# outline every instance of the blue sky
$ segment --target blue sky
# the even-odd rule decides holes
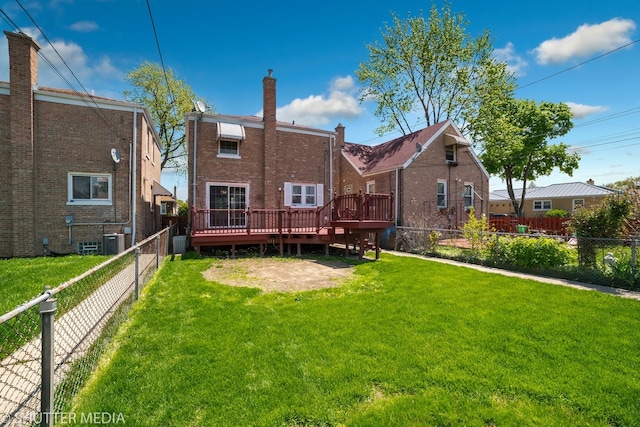
[[[340,122],[345,126],[348,142],[375,144],[397,137],[398,133],[379,137],[373,131],[380,123],[373,114],[374,104],[358,102],[360,88],[354,72],[368,57],[367,45],[381,39],[381,32],[393,12],[402,17],[429,11],[431,2],[406,0],[355,2],[328,0],[322,2],[262,1],[215,2],[199,0],[184,3],[166,0],[6,0],[0,3],[3,30],[15,31],[16,27],[35,38],[43,48],[42,52],[60,71],[65,69],[48,41],[52,43],[86,90],[97,95],[121,99],[127,84],[123,75],[146,60],[161,62],[148,8],[149,4],[164,63],[221,114],[257,115],[262,109],[262,79],[270,68],[277,79],[278,119],[331,130]],[[497,55],[508,63],[518,78],[517,98],[568,103],[574,112],[574,130],[560,139],[582,155],[579,169],[571,177],[558,173],[536,180],[537,185],[593,179],[598,185],[640,175],[640,87],[638,73],[640,62],[640,2],[633,0],[538,1],[534,2],[452,0],[452,11],[464,13],[469,22],[467,31],[474,36],[487,28],[492,34]],[[39,85],[70,89],[69,85],[41,61]],[[187,199],[186,178],[165,174],[162,181],[166,188],[178,187],[178,198]],[[5,37],[0,44],[0,80],[8,81],[7,47]],[[506,187],[499,178],[491,178],[492,190]],[[66,77],[76,90],[83,91],[73,76]]]

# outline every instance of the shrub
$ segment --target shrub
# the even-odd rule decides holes
[[[565,265],[571,262],[574,255],[572,251],[563,244],[551,238],[540,237],[542,238],[516,237],[507,243],[502,255],[505,261],[517,266],[529,268],[537,268],[546,269]]]
[[[471,251],[477,255],[477,252],[487,249],[487,245],[491,238],[490,233],[493,230],[487,218],[484,214],[479,218],[475,218],[475,210],[472,206],[469,211],[469,219],[462,227],[462,235],[470,244]]]
[[[569,216],[569,212],[565,210],[561,209],[553,209],[548,211],[547,210],[546,216],[549,217],[568,218]]]

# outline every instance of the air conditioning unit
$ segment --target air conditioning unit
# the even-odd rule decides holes
[[[125,247],[124,243],[124,234],[103,234],[103,255],[115,255],[124,252]]]

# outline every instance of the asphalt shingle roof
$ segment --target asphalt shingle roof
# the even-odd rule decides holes
[[[451,121],[447,120],[418,131],[375,146],[370,146],[351,143],[345,143],[344,150],[344,154],[361,173],[373,173],[401,167],[416,153],[416,144],[423,146],[444,127],[451,125]]]

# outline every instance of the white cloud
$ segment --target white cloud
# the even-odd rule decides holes
[[[97,23],[93,21],[78,21],[70,26],[70,29],[74,31],[85,33],[91,32],[95,31],[99,29],[99,27]]]
[[[524,69],[528,64],[526,60],[515,52],[515,49],[513,43],[509,42],[504,48],[494,49],[493,55],[499,61],[507,63],[507,70],[513,73],[515,76],[520,77],[525,75]]]
[[[573,114],[573,119],[581,119],[589,116],[590,115],[600,113],[608,110],[608,107],[604,106],[592,106],[570,102],[564,102],[570,109]]]
[[[81,46],[73,42],[60,40],[52,41],[53,47],[43,38],[39,37],[40,33],[34,28],[22,28],[23,32],[30,36],[41,46],[40,55],[45,57],[51,63],[52,67],[40,57],[39,62],[38,86],[70,89],[68,82],[77,90],[82,91],[82,89],[76,80],[75,76],[89,92],[95,86],[103,86],[105,82],[121,81],[123,73],[118,70],[111,62],[110,58],[106,56],[93,59],[86,54]],[[0,48],[0,80],[8,81],[8,55],[6,51],[6,38],[5,45]],[[69,70],[69,67],[73,72],[73,76]],[[60,57],[60,56],[64,59],[64,64]]]
[[[631,42],[631,35],[636,27],[635,21],[628,19],[615,18],[599,24],[586,24],[579,26],[576,31],[560,39],[554,38],[545,41],[533,50],[537,62],[542,65],[562,63],[573,58],[584,57],[598,53],[609,51]]]
[[[311,95],[305,98],[296,98],[287,105],[277,109],[276,115],[278,120],[288,122],[294,122],[301,125],[314,126],[326,125],[332,122],[338,120],[342,118],[352,119],[362,115],[364,111],[356,97],[357,90],[352,76],[334,78],[329,86],[329,95]],[[255,115],[262,116],[262,111]]]

